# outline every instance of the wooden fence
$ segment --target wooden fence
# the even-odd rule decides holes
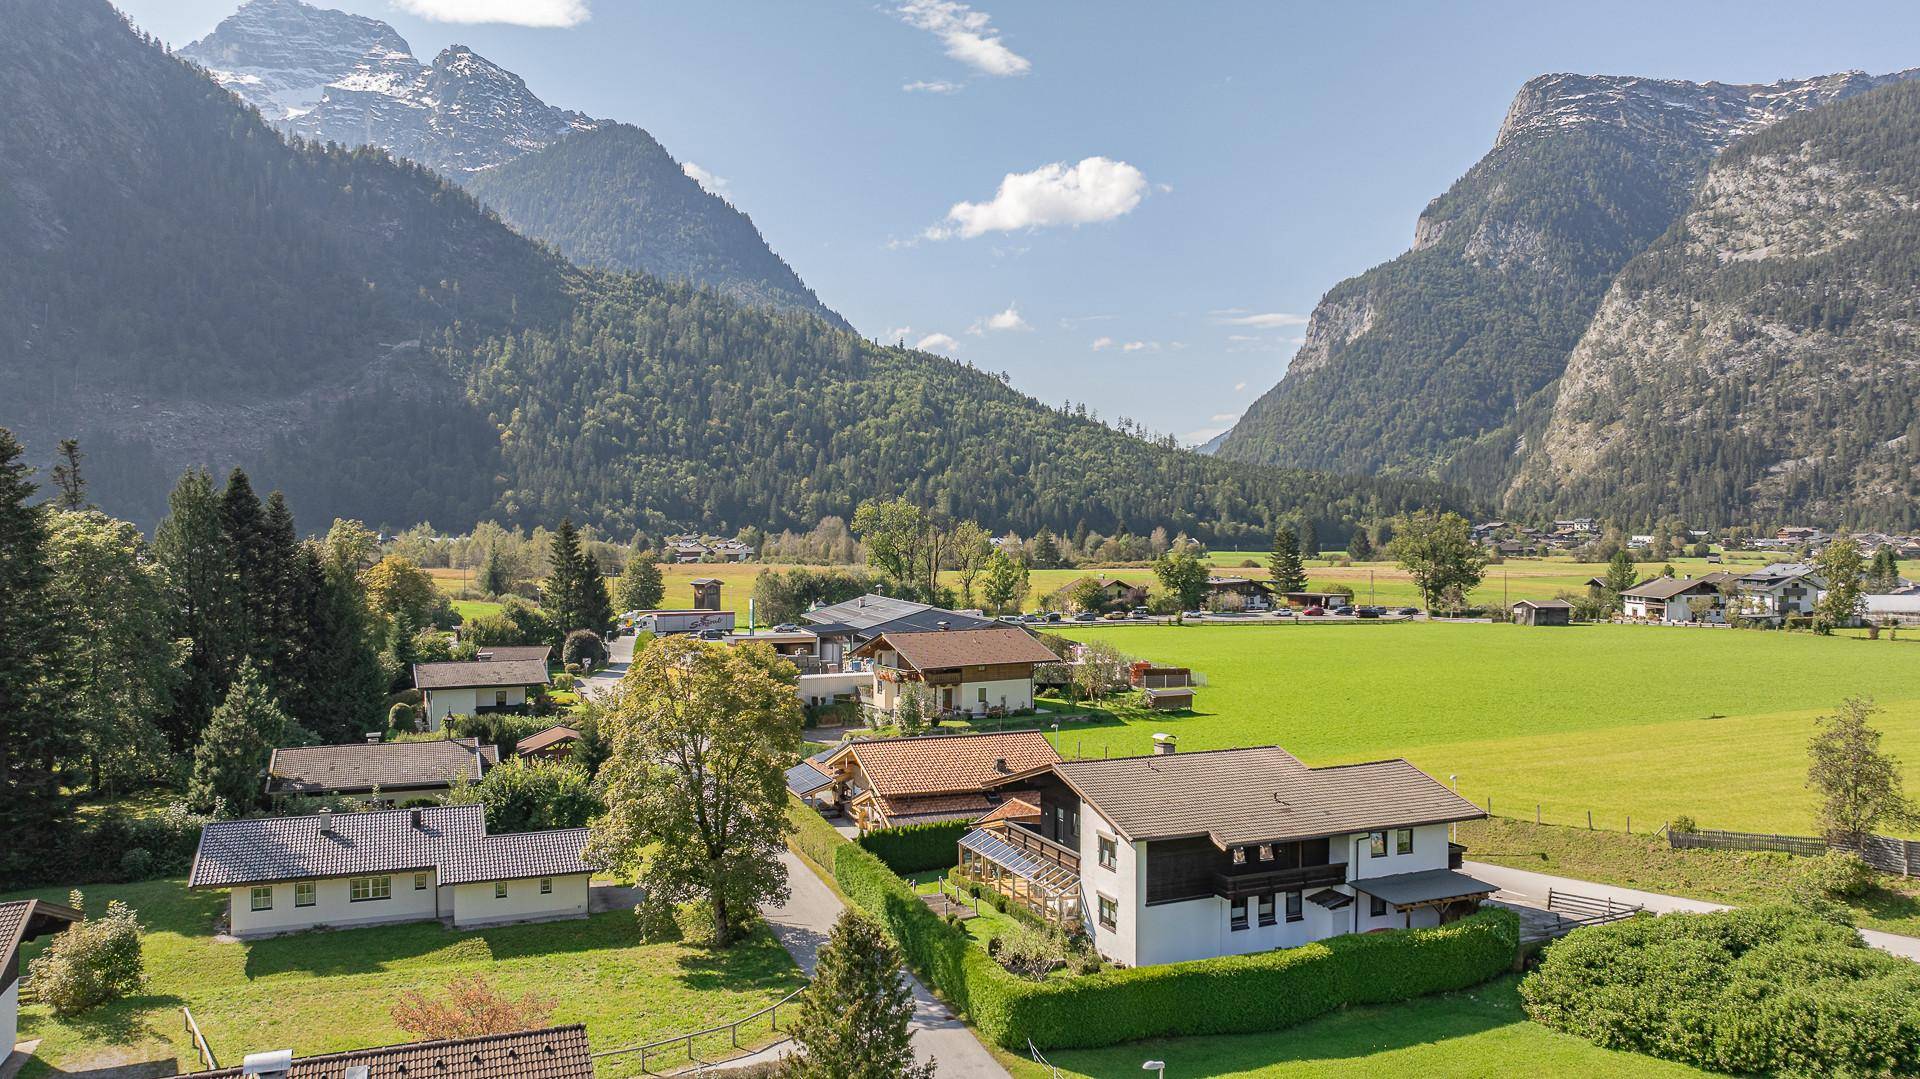
[[[202,1070],[218,1070],[219,1066],[212,1050],[188,1007],[182,1005],[183,1028],[190,1036]]]
[[[674,1058],[673,1071],[699,1069],[788,1041],[791,1036],[779,1024],[781,1007],[787,1007],[790,1014],[798,1008],[797,999],[803,991],[803,987],[794,990],[775,1003],[733,1022],[720,1024],[639,1045],[591,1053],[591,1058],[597,1062],[638,1053],[638,1067],[644,1075],[674,1074],[654,1071],[654,1065],[669,1057]],[[726,1034],[729,1044],[715,1060],[702,1057],[699,1043],[713,1041]],[[763,1023],[768,1028],[765,1042],[751,1040],[746,1046],[741,1043],[741,1031],[746,1028],[751,1039]]]
[[[1699,849],[1773,851],[1814,858],[1832,849],[1856,849],[1831,843],[1821,838],[1702,829],[1693,831],[1669,831],[1670,845],[1678,849]],[[1920,842],[1873,835],[1856,852],[1877,871],[1911,877],[1920,867]]]

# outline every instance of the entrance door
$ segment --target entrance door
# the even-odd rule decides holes
[[[943,712],[952,712],[955,708],[955,687],[948,686],[943,688],[941,692],[941,707]]]

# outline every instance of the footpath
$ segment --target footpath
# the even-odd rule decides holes
[[[1657,913],[1680,912],[1708,912],[1729,909],[1726,905],[1539,873],[1486,863],[1468,861],[1463,863],[1463,871],[1535,906],[1544,906],[1550,889],[1640,906]],[[1860,935],[1871,946],[1911,960],[1920,961],[1920,938],[1861,928]]]

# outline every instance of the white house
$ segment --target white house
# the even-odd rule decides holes
[[[962,871],[1025,903],[1041,916],[1083,926],[1099,954],[1120,965],[1139,966],[1291,947],[1346,933],[1436,925],[1466,915],[1496,888],[1454,870],[1447,825],[1486,814],[1403,760],[1311,769],[1278,746],[1180,754],[1160,735],[1155,755],[1060,762],[1045,773],[1012,781],[1038,795],[1037,816],[984,822],[960,840]]]
[[[1622,612],[1626,618],[1675,623],[1719,623],[1725,620],[1726,596],[1723,590],[1738,576],[1730,573],[1711,573],[1698,578],[1657,577],[1620,592]]]
[[[414,685],[423,695],[422,706],[429,731],[439,731],[448,715],[520,710],[526,707],[530,688],[550,684],[547,663],[541,660],[517,659],[512,660],[424,663],[413,665]]]
[[[1059,658],[1033,635],[1017,627],[1001,625],[982,628],[921,631],[889,631],[874,637],[854,650],[853,657],[872,660],[872,687],[862,694],[863,702],[887,714],[896,711],[906,687],[917,684],[927,687],[938,713],[1010,713],[1033,708],[1034,670],[1038,665],[1059,662]]]
[[[21,969],[21,949],[25,942],[60,931],[84,919],[81,912],[65,906],[38,900],[0,902],[0,1065],[4,1065],[17,1040]]]
[[[1736,581],[1741,612],[1751,618],[1776,621],[1789,617],[1811,615],[1826,584],[1813,564],[1780,562],[1770,564],[1740,576]]]
[[[437,919],[459,928],[587,915],[591,867],[582,858],[588,834],[586,828],[487,835],[483,805],[472,804],[362,813],[332,813],[213,822],[204,828],[189,880],[190,888],[228,891],[230,933],[243,939],[322,927],[334,928]]]
[[[1026,731],[849,740],[816,755],[787,772],[788,787],[798,796],[848,811],[861,831],[915,824],[977,819],[998,806],[1008,795],[998,788],[1010,779],[1043,771],[1061,759],[1042,731]]]

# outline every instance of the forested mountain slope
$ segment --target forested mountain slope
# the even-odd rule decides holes
[[[872,495],[912,494],[932,507],[1000,528],[1184,529],[1210,539],[1250,541],[1282,518],[1305,514],[1324,524],[1458,499],[1424,482],[1360,481],[1210,460],[1049,408],[974,370],[925,353],[883,349],[816,318],[747,306],[689,284],[578,269],[512,232],[458,188],[381,152],[292,147],[200,72],[135,36],[104,0],[0,0],[0,232],[0,424],[19,431],[43,463],[60,437],[76,434],[90,453],[92,493],[105,509],[153,523],[172,479],[185,464],[245,465],[262,487],[282,487],[313,528],[340,514],[397,526],[424,519],[460,528],[485,515],[524,525],[568,515],[606,528],[804,526]]]
[[[840,316],[826,309],[786,262],[769,248],[749,217],[690,179],[679,164],[648,132],[626,124],[605,123],[596,128],[572,134],[541,150],[465,178],[464,185],[520,232],[549,242],[578,264],[600,268],[641,270],[659,277],[684,279],[706,285],[746,303],[818,314],[847,329]]]
[[[1515,447],[1551,405],[1555,383],[1615,273],[1678,218],[1716,152],[1739,137],[1810,108],[1907,77],[1846,74],[1755,87],[1576,75],[1542,75],[1521,88],[1489,153],[1420,215],[1412,251],[1330,289],[1310,317],[1304,343],[1280,383],[1256,402],[1218,447],[1225,458],[1358,472],[1441,476],[1492,495],[1504,487],[1513,472]]]
[[[816,314],[840,321],[768,246],[750,219],[725,200],[706,192],[646,131],[547,105],[517,75],[458,45],[444,49],[427,65],[414,57],[407,42],[385,22],[289,0],[249,0],[206,37],[181,49],[179,55],[202,66],[286,133],[322,143],[377,146],[448,176],[477,194],[524,234],[550,243],[581,264],[685,278],[747,302]]]
[[[1801,115],[1740,141],[1718,158],[1682,219],[1619,275],[1571,357],[1547,426],[1513,488],[1515,504],[1572,509],[1602,504],[1644,519],[1675,512],[1690,522],[1722,524],[1739,505],[1761,519],[1807,519],[1905,528],[1920,520],[1920,158],[1920,84],[1902,83]]]

